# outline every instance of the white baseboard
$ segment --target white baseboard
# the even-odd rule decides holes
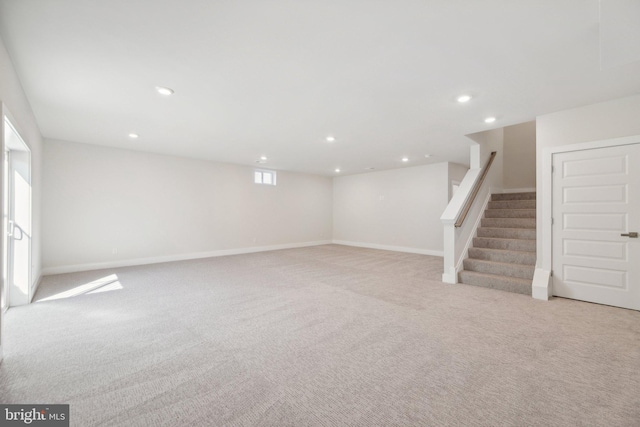
[[[458,283],[457,278],[457,273],[456,275],[452,275],[447,273],[443,273],[441,278],[442,282],[449,284],[456,284]]]
[[[333,240],[334,244],[375,249],[385,250],[399,252],[411,253],[443,257],[444,255],[443,251],[406,247],[395,246],[379,244],[357,242],[338,240]]]
[[[60,274],[123,267],[152,264],[214,257],[244,254],[276,250],[296,248],[323,245],[333,243],[329,240],[317,241],[254,247],[250,247],[203,252],[185,254],[181,254],[153,257],[114,261],[50,267],[44,268],[41,275]]]
[[[43,276],[42,272],[40,272],[37,277],[35,281],[32,283],[30,293],[30,299],[29,304],[33,299],[33,298],[37,292],[39,286]]]
[[[552,294],[551,275],[549,270],[545,270],[541,268],[535,268],[534,275],[532,285],[532,296],[534,299],[545,300],[549,300]]]

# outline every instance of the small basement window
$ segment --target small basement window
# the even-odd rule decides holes
[[[256,170],[254,173],[254,182],[257,184],[276,185],[276,172],[272,171]]]

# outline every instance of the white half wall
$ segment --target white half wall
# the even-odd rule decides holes
[[[44,175],[43,262],[46,273],[179,259],[270,249],[330,241],[332,229],[332,180],[328,177],[277,171],[277,186],[253,184],[254,167],[226,164],[46,139],[44,148],[45,160]]]
[[[440,217],[448,202],[449,182],[449,164],[444,162],[435,164],[339,177],[335,177],[333,181],[333,240],[338,243],[442,256],[443,246],[443,228]]]

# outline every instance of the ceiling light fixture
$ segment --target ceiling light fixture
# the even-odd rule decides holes
[[[158,93],[164,96],[169,96],[173,94],[174,94],[174,90],[170,88],[166,87],[156,86],[155,88]]]
[[[266,156],[262,156],[261,155],[260,160],[265,161],[267,160],[267,157]]]
[[[336,141],[336,138],[334,136],[330,135],[325,138],[326,142],[332,143]]]
[[[484,120],[485,122],[486,123],[492,123],[496,121],[496,117],[488,117]]]
[[[469,95],[462,95],[458,97],[457,100],[460,103],[465,103],[471,100],[472,97]]]
[[[136,139],[140,136],[136,133],[130,133],[128,134],[129,138],[134,139]]]
[[[335,171],[336,173],[340,173],[341,170],[338,168],[336,168]]]
[[[408,162],[409,160],[409,158],[408,157],[404,157],[400,160],[402,160],[402,162]]]
[[[429,154],[425,154],[424,158],[425,156],[425,158],[429,158],[432,156]]]

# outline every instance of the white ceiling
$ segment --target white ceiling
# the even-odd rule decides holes
[[[251,165],[262,155],[269,157],[266,167],[329,175],[339,166],[344,174],[445,161],[468,164],[468,134],[531,120],[538,115],[640,92],[640,62],[600,70],[598,0],[392,0],[274,0],[270,1],[156,0],[0,0],[0,29],[44,136],[50,138]],[[167,99],[153,91],[156,85],[172,87],[176,93]],[[458,104],[454,98],[463,92],[475,96],[468,104]],[[488,126],[482,119],[493,114],[499,120]],[[337,136],[334,144],[323,142],[328,133]],[[127,138],[130,132],[140,133],[136,141]]]

